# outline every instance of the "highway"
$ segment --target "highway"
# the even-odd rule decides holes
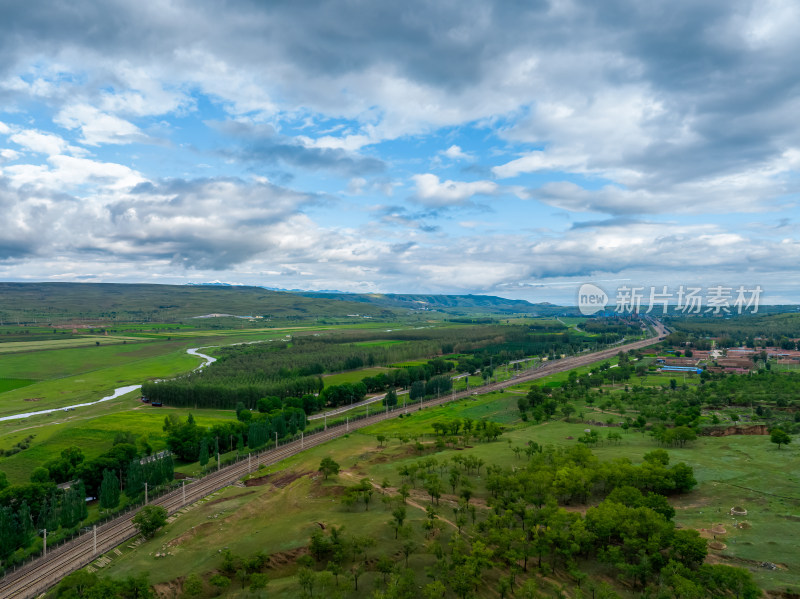
[[[101,555],[138,534],[130,521],[136,511],[131,511],[96,528],[96,547],[94,532],[90,531],[48,552],[47,557],[38,559],[0,579],[0,599],[27,599],[37,596],[56,584],[61,578],[86,565]],[[163,506],[171,514],[238,480],[262,464],[271,465],[308,448],[321,444],[350,432],[398,415],[414,408],[412,403],[404,409],[397,405],[393,411],[381,411],[366,418],[329,428],[270,450],[263,451],[195,481],[149,502],[150,504]],[[538,368],[523,373],[509,380],[490,384],[423,402],[426,407],[471,397],[473,393],[487,393],[614,357],[618,352],[643,348],[656,343],[667,333],[661,322],[652,321],[658,332],[654,337],[599,351],[542,363]]]

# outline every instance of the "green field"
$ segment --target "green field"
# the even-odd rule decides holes
[[[359,382],[366,377],[372,377],[380,373],[384,373],[390,370],[389,368],[381,367],[370,367],[372,368],[367,368],[334,374],[324,376],[323,379],[325,386],[338,385],[346,383],[355,383]]]
[[[30,385],[37,381],[30,379],[4,378],[0,378],[0,393],[17,389]]]
[[[0,378],[26,379],[36,381],[26,386],[0,391],[0,417],[94,401],[110,394],[115,388],[155,379],[172,377],[189,371],[203,363],[201,359],[186,353],[187,349],[197,346],[220,346],[235,343],[264,340],[285,335],[283,331],[235,331],[220,331],[205,335],[189,334],[185,337],[155,339],[145,343],[106,345],[9,354],[0,359]]]
[[[378,542],[369,555],[398,552],[400,547],[387,524],[390,509],[383,506],[378,495],[366,513],[362,508],[347,510],[337,500],[342,485],[352,485],[363,477],[395,487],[400,483],[397,466],[420,458],[412,448],[415,438],[430,444],[431,422],[457,418],[487,418],[507,424],[507,432],[495,443],[478,443],[464,451],[449,449],[433,453],[439,461],[469,452],[490,463],[513,468],[525,463],[511,449],[533,440],[541,444],[571,446],[587,424],[554,421],[538,425],[520,422],[515,403],[519,395],[509,391],[413,412],[410,417],[388,421],[312,449],[259,473],[280,476],[287,484],[224,489],[181,515],[154,539],[133,550],[123,548],[123,556],[109,555],[111,563],[103,573],[118,577],[148,571],[152,583],[165,583],[191,573],[210,572],[220,567],[222,557],[216,548],[227,547],[237,555],[248,556],[260,550],[275,555],[278,563],[270,572],[269,597],[295,597],[299,590],[292,562],[318,525],[343,527],[346,532],[371,536]],[[713,551],[710,559],[751,569],[759,583],[766,588],[798,588],[800,565],[795,539],[800,537],[800,492],[800,448],[777,450],[765,436],[701,438],[690,448],[669,450],[673,464],[682,460],[693,467],[700,485],[691,493],[674,499],[677,524],[702,529],[722,522],[728,530],[724,557]],[[650,437],[630,431],[619,445],[604,444],[592,449],[602,461],[623,457],[641,463],[643,454],[658,447]],[[316,471],[322,457],[333,457],[345,471],[325,482]],[[748,508],[750,529],[733,529],[728,511],[734,504]],[[433,559],[419,548],[410,562],[419,574]],[[380,575],[374,572],[363,576],[363,589],[380,588]],[[425,514],[421,509],[409,508],[409,521],[418,531]],[[762,560],[777,563],[780,569],[772,571],[754,565]],[[421,489],[411,496],[423,507],[428,503]],[[224,596],[249,597],[233,585]],[[478,505],[484,495],[479,476],[475,483]],[[154,553],[169,550],[163,569]],[[378,447],[377,434],[390,438],[383,448]],[[453,518],[446,508],[440,512],[445,518]],[[362,596],[351,590],[345,597]],[[421,575],[419,585],[429,582]],[[634,597],[622,589],[623,597]],[[280,512],[281,518],[269,517]]]
[[[380,347],[387,346],[398,344],[405,343],[405,341],[399,340],[376,340],[372,341],[367,341],[357,342],[353,345],[362,346]]]
[[[23,352],[32,352],[44,350],[52,350],[77,347],[100,346],[141,342],[145,339],[140,337],[124,336],[86,335],[67,339],[40,340],[9,342],[0,343],[0,354]]]
[[[120,400],[115,400],[118,409],[101,416],[81,416],[81,409],[66,413],[60,412],[30,419],[1,423],[2,438],[0,448],[7,449],[29,435],[35,435],[30,448],[9,457],[0,458],[0,470],[4,471],[12,483],[27,482],[33,469],[51,459],[58,457],[62,450],[75,446],[80,447],[87,459],[92,459],[111,448],[115,435],[121,431],[132,432],[137,438],[146,437],[155,452],[165,448],[166,436],[162,429],[165,416],[169,413],[176,413],[183,419],[191,412],[200,426],[210,426],[222,420],[235,419],[235,412],[208,409],[202,411],[152,407],[139,401],[137,393],[133,393]]]

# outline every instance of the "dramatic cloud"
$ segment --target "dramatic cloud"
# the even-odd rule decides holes
[[[0,234],[0,277],[180,281],[198,277],[277,286],[382,291],[504,291],[540,298],[545,283],[606,272],[625,277],[654,273],[763,277],[800,301],[800,281],[781,275],[800,259],[800,237],[788,216],[797,213],[800,177],[799,11],[795,2],[734,0],[652,2],[567,0],[374,3],[366,0],[270,4],[248,1],[223,8],[209,0],[139,3],[112,0],[102,5],[80,1],[49,4],[46,10],[12,3],[0,4],[0,206],[7,225]]]

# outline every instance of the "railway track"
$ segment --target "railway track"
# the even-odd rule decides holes
[[[40,558],[0,579],[0,599],[28,599],[42,594],[69,573],[87,565],[102,555],[135,536],[137,532],[131,521],[136,512],[129,512],[48,552],[47,557]],[[236,462],[202,478],[150,501],[149,505],[162,506],[171,515],[183,508],[235,482],[261,465],[271,465],[308,448],[316,446],[350,432],[409,411],[397,405],[393,411],[384,411],[353,422],[337,425],[270,450],[266,450]],[[454,393],[424,402],[424,406],[434,406],[470,397],[475,393],[484,394],[613,357],[620,351],[639,349],[658,343],[667,332],[657,320],[655,324],[658,334],[654,337],[583,355],[546,362],[537,368],[509,380],[485,385],[476,389]]]

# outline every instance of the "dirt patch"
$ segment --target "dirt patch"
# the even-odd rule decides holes
[[[177,597],[182,589],[183,578],[152,585],[157,597],[165,599],[170,598]]]
[[[240,497],[254,493],[254,489],[253,491],[249,491],[230,497],[224,497],[213,500],[204,505],[208,506],[214,505],[239,498]]]
[[[282,552],[274,553],[269,556],[268,568],[273,569],[278,569],[293,564],[300,557],[308,553],[308,547],[300,547],[292,550]]]
[[[709,554],[706,560],[706,562],[710,564],[733,563],[748,566],[752,568],[765,568],[764,564],[769,563],[756,560],[753,560],[739,557],[728,554]],[[773,565],[780,570],[787,570],[788,566],[784,563],[774,563]]]
[[[379,453],[371,459],[370,463],[375,464],[381,464],[386,463],[390,461],[390,459],[395,459],[397,458],[392,458],[384,453]]]
[[[727,534],[727,531],[722,525],[716,524],[710,529],[713,534],[718,535],[723,535]]]
[[[709,548],[719,551],[719,550],[723,550],[727,548],[727,545],[719,541],[713,541],[709,543],[708,544]]]
[[[323,477],[319,476],[312,479],[309,491],[309,495],[314,498],[328,497],[339,498],[343,496],[347,491],[347,487],[340,485],[323,485],[324,481]]]
[[[26,398],[22,401],[31,402],[37,402],[41,400],[43,398]]]
[[[789,590],[767,590],[766,593],[769,597],[772,597],[782,599],[800,599],[800,593]]]
[[[312,473],[308,472],[297,473],[295,472],[281,472],[263,476],[261,477],[249,479],[243,483],[248,487],[259,486],[270,484],[278,488],[283,488],[298,479]]]
[[[190,540],[202,532],[209,528],[213,528],[215,523],[207,522],[190,529],[181,535],[170,541],[167,545],[167,547],[176,547]]]
[[[719,437],[733,435],[768,435],[769,433],[766,425],[752,425],[748,426],[709,427],[701,430],[701,434],[707,436]]]

